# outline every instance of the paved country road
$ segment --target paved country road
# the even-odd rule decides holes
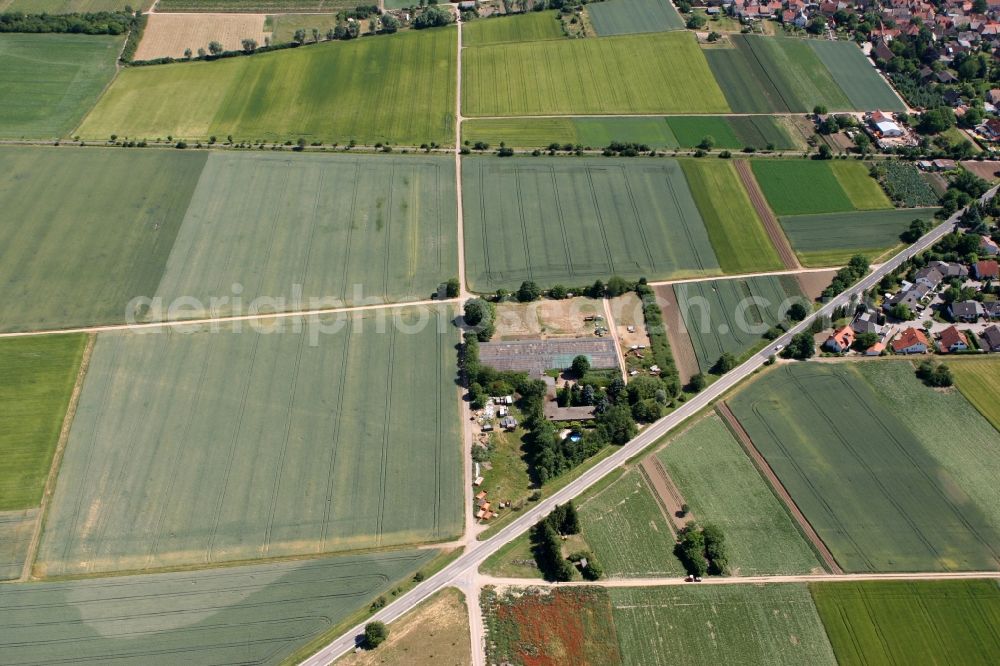
[[[439,572],[373,615],[367,621],[392,622],[441,589],[458,585],[475,574],[481,562],[504,545],[517,537],[550,512],[556,504],[562,504],[576,497],[630,459],[712,403],[763,366],[777,345],[787,345],[795,334],[808,329],[816,318],[829,316],[837,308],[849,303],[854,296],[870,289],[909,258],[927,249],[954,228],[965,209],[961,209],[946,221],[881,265],[849,290],[834,298],[768,346],[668,415],[644,429],[633,439],[560,490],[537,503],[488,540],[472,544],[466,552]],[[364,624],[358,624],[301,663],[316,666],[332,663],[337,657],[357,647],[357,638],[363,633]],[[995,195],[1000,186],[994,186],[980,200],[987,201]],[[821,580],[820,576],[809,580]]]

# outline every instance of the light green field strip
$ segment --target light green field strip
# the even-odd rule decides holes
[[[0,512],[0,581],[17,579],[21,576],[40,510],[36,508],[30,509]]]
[[[968,361],[950,366],[954,375],[958,387],[967,400],[972,403],[1000,432],[1000,362],[996,359]]]
[[[556,40],[498,45],[468,49],[463,52],[463,113],[472,116],[507,116],[552,114],[725,113],[729,108],[693,35],[685,32],[592,39]]]
[[[856,209],[863,210],[892,209],[893,205],[877,181],[870,176],[868,166],[862,162],[851,160],[831,162],[830,166],[836,178]]]
[[[578,504],[583,535],[607,574],[613,577],[663,577],[683,576],[684,570],[680,562],[673,554],[674,536],[658,503],[638,471],[633,470]]]
[[[713,246],[721,268],[726,273],[749,273],[783,269],[783,264],[767,234],[732,163],[728,161],[682,160],[681,165]]]
[[[5,291],[4,305],[0,312],[0,331],[64,328],[125,321],[129,300],[154,293],[208,153],[203,152],[33,147],[4,147],[0,149],[0,211],[0,286]]]
[[[832,110],[849,110],[853,108],[851,102],[835,81],[830,72],[810,46],[810,42],[803,39],[746,35],[745,39],[755,57],[761,62],[767,75],[772,81],[783,98],[789,102],[790,110],[810,110],[816,105],[823,105]]]
[[[181,299],[194,299],[182,314],[190,317],[219,316],[257,311],[283,311],[428,299],[440,284],[458,273],[454,162],[452,158],[423,156],[307,155],[272,155],[248,153],[211,153],[156,291],[165,308]],[[229,296],[229,301],[210,311],[212,299]]]
[[[348,143],[351,139],[370,145],[380,141],[413,145],[434,141],[443,144],[453,144],[454,106],[456,80],[456,29],[442,28],[347,42],[318,44],[248,57],[125,69],[78,130],[83,137],[104,139],[112,133],[127,137],[204,139],[232,135],[236,142],[298,140]]]
[[[760,664],[798,666],[802,664],[833,665],[837,663],[807,586],[785,584],[781,585],[735,585],[645,588],[610,588],[614,620],[621,648],[622,662],[627,666],[670,666],[680,663],[692,666],[726,664]]]
[[[426,549],[174,573],[54,582],[37,582],[6,586],[0,598],[0,660],[5,663],[90,664],[128,663],[279,664],[302,646],[348,618],[390,587],[425,566],[439,551]]]
[[[850,41],[833,41],[816,39],[807,42],[829,71],[833,78],[850,100],[853,107],[858,110],[868,110],[905,111],[905,106],[899,98],[885,82],[857,45]]]
[[[0,139],[51,139],[67,136],[97,101],[100,94],[115,74],[115,62],[124,40],[124,36],[91,36],[67,34],[0,34],[0,123]]]
[[[497,147],[501,141],[510,146],[525,148],[546,148],[553,143],[595,149],[606,147],[614,141],[647,145],[654,149],[678,148],[678,141],[663,117],[563,117],[551,118],[472,119],[462,123],[463,140],[471,142],[483,141]]]
[[[476,291],[493,291],[500,287],[515,288],[524,280],[531,279],[547,285],[588,283],[614,275],[636,278],[663,279],[674,276],[719,274],[718,262],[678,162],[673,160],[612,162],[598,159],[477,158],[463,160],[465,240],[468,281]]]
[[[711,523],[719,526],[725,536],[729,563],[732,575],[798,574],[822,571],[822,566],[788,513],[719,417],[712,414],[678,437],[656,455],[663,464],[698,522],[702,524]]]
[[[968,480],[977,478],[978,471],[966,469],[970,464],[997,470],[996,455],[982,460],[975,453],[982,445],[965,446],[966,434],[973,442],[977,432],[964,426],[931,430],[927,422],[934,417],[917,413],[941,397],[931,390],[918,401],[898,400],[902,408],[892,409],[878,391],[866,382],[862,372],[895,372],[884,362],[865,364],[833,364],[811,363],[780,366],[764,375],[729,401],[734,413],[806,517],[845,571],[928,571],[995,570],[999,567],[1000,531],[996,528],[995,489],[979,490]],[[894,387],[905,381],[917,384],[917,379],[896,374],[883,380]],[[990,428],[969,405],[968,413]],[[993,497],[992,503],[981,507],[983,497]],[[940,443],[932,449],[928,444],[937,436]],[[943,462],[945,456],[955,456],[953,461]],[[914,388],[892,388],[898,392]]]
[[[994,580],[970,580],[966,581],[905,581],[846,583],[817,583],[809,586],[840,666],[895,664],[934,664],[959,663],[970,666],[989,666],[1000,661],[1000,638],[996,632],[1000,622],[1000,590]]]
[[[779,216],[853,211],[855,207],[834,173],[830,161],[798,159],[756,159],[751,162],[754,175],[772,210]]]
[[[443,308],[372,312],[347,318],[280,320],[276,330],[211,331],[100,335],[91,362],[44,533],[37,569],[44,575],[131,570],[393,546],[454,538],[462,528],[462,477],[458,405],[454,398],[456,332],[450,325],[451,311]]]
[[[463,46],[468,47],[517,42],[564,38],[564,34],[556,11],[534,12],[523,14],[498,17],[471,21],[463,26]]]
[[[85,334],[8,339],[0,342],[0,461],[0,511],[31,508],[40,504],[44,487],[86,343]]]
[[[597,3],[593,3],[585,9],[598,36],[608,36],[626,34],[659,32],[684,29],[684,22],[673,5],[669,0],[607,0]]]

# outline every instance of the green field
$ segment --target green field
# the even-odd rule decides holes
[[[591,24],[599,37],[627,34],[659,32],[684,29],[684,22],[672,4],[667,0],[607,0],[597,3],[592,3],[586,8]]]
[[[809,160],[795,160],[759,159],[752,161],[752,169],[760,187],[774,213],[779,216],[853,211],[855,207],[837,177],[829,161]]]
[[[0,581],[16,579],[20,577],[40,512],[38,508],[0,512]]]
[[[438,285],[457,273],[454,160],[442,157],[339,155],[268,155],[249,153],[211,153],[202,174],[156,292],[167,304],[183,297],[199,302],[185,309],[185,316],[207,316],[212,297],[233,296],[232,284],[240,285],[240,308],[230,302],[215,309],[214,316],[248,311],[259,298],[258,311],[289,310],[429,298]]]
[[[247,57],[126,69],[119,76],[78,131],[83,137],[104,139],[111,134],[128,137],[201,139],[231,135],[236,142],[298,140],[346,143],[352,139],[364,144],[387,142],[414,145],[430,141],[453,144],[456,57],[454,28],[409,32],[347,42],[326,43]]]
[[[148,9],[152,4],[153,0],[0,0],[0,12],[21,12],[27,14],[47,13],[52,14],[81,13],[123,10],[127,7],[144,10]]]
[[[357,313],[351,317],[278,322],[278,329],[177,331],[151,334],[103,334],[98,338],[46,525],[38,566],[47,574],[115,571],[393,546],[452,538],[461,531],[462,501],[458,403],[454,399],[456,333],[451,333],[447,308]]]
[[[830,162],[830,168],[854,207],[858,210],[869,210],[892,209],[893,205],[877,180],[871,177],[868,166],[862,162],[851,160]]]
[[[985,360],[978,359],[950,365],[951,369],[954,374],[956,385],[969,402],[975,406],[993,425],[1000,432],[1000,364],[995,359]]]
[[[684,570],[680,562],[673,554],[675,540],[671,529],[657,500],[639,472],[634,470],[628,472],[612,483],[577,503],[584,537],[609,577],[662,577],[683,576]]]
[[[667,666],[675,664],[715,666],[719,664],[760,664],[798,666],[802,664],[837,664],[832,649],[806,585],[727,585],[644,588],[610,588],[614,620],[621,647],[622,663],[628,666]]]
[[[293,41],[296,30],[301,29],[306,31],[307,41],[312,41],[312,29],[318,29],[321,35],[325,35],[330,29],[337,27],[337,14],[279,14],[278,15],[268,16],[263,31],[272,33],[272,44],[288,43]]]
[[[897,209],[887,210],[788,216],[779,218],[782,228],[803,264],[807,266],[841,265],[846,263],[852,255],[861,253],[873,259],[901,243],[900,234],[908,228],[912,220],[920,218],[932,221],[935,209]]]
[[[124,40],[123,36],[90,36],[67,34],[1,34],[0,39],[0,97],[4,102],[0,107],[0,139],[52,139],[69,135],[96,102],[102,91],[115,74],[115,62]]]
[[[717,256],[721,269],[727,273],[746,273],[782,269],[783,264],[767,234],[732,163],[728,161],[682,160],[681,165]]]
[[[941,664],[956,663],[986,666],[1000,662],[1000,637],[996,631],[1000,621],[1000,590],[993,580],[966,580],[962,581],[892,581],[845,583],[816,583],[809,586],[840,666],[880,664]]]
[[[7,147],[0,149],[0,211],[0,282],[6,297],[0,316],[0,331],[78,326],[124,321],[128,302],[136,296],[151,296],[155,291],[208,153],[189,151],[123,151],[119,149],[77,148]]]
[[[844,91],[854,108],[858,110],[906,111],[905,106],[865,57],[862,51],[853,42],[824,40],[809,40],[808,43],[829,71],[837,85]]]
[[[552,143],[577,145],[597,149],[605,147],[614,141],[645,144],[654,149],[670,149],[679,147],[677,140],[664,118],[652,117],[562,117],[558,118],[538,118],[482,119],[463,122],[463,139],[471,142],[484,141],[494,146],[502,141],[511,146],[527,148],[546,148]]]
[[[0,600],[0,657],[6,663],[58,663],[91,664],[126,663],[229,663],[279,664],[299,648],[367,606],[370,601],[429,562],[438,551],[427,549],[174,573],[53,582],[36,582],[6,586]]]
[[[934,456],[911,428],[917,429],[911,413],[920,410],[920,404],[902,401],[902,409],[888,409],[853,364],[807,364],[783,365],[767,373],[730,401],[734,412],[794,500],[841,565],[846,571],[913,571],[996,570],[1000,537],[991,506],[981,506],[941,461],[941,452]],[[958,432],[951,431],[949,450],[964,441]]]
[[[717,524],[725,535],[731,575],[750,576],[770,574],[799,574],[822,570],[822,566],[789,514],[719,417],[713,415],[701,421],[679,436],[656,454],[668,472],[698,522]]]
[[[260,13],[297,12],[320,12],[335,13],[342,10],[352,9],[358,5],[357,0],[160,0],[156,7],[157,12],[209,12]]]
[[[0,511],[30,508],[39,504],[79,368],[87,338],[80,334],[6,339],[0,343],[0,458],[4,461],[0,473]]]
[[[478,158],[463,160],[463,175],[466,265],[470,287],[478,292],[517,287],[528,278],[549,285],[559,283],[574,285],[617,274],[624,277],[662,279],[670,276],[718,274],[717,259],[677,160],[612,162],[596,159]]]
[[[767,116],[672,116],[667,118],[667,122],[675,135],[680,146],[687,148],[697,147],[707,135],[713,138],[715,149],[727,149],[734,150],[750,147],[763,150],[770,145],[777,150],[790,150],[798,147],[778,118]]]
[[[564,34],[556,11],[534,12],[530,13],[471,21],[463,27],[463,46],[467,47],[527,41],[534,41],[563,38]]]
[[[553,114],[724,113],[730,110],[692,34],[684,32],[589,39],[540,41],[470,48],[463,51],[463,114],[470,116],[508,116]]]
[[[725,352],[739,358],[764,343],[763,333],[786,318],[787,309],[795,302],[809,303],[800,292],[794,276],[760,276],[751,278],[711,280],[674,284],[674,289],[679,307],[702,372],[707,374]]]

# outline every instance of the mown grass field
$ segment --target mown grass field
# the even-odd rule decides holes
[[[0,282],[5,294],[5,305],[0,311],[0,331],[67,327],[124,321],[129,300],[154,294],[207,154],[193,151],[130,151],[70,148],[0,147],[0,211]]]
[[[564,34],[556,11],[533,12],[525,14],[513,15],[472,21],[463,27],[463,46],[482,46],[496,44],[564,38]]]
[[[982,415],[988,419],[999,432],[1000,430],[1000,364],[996,360],[978,359],[973,361],[965,361],[950,366],[954,374],[957,386],[967,400],[979,410]]]
[[[713,246],[721,268],[725,273],[746,273],[781,269],[783,264],[767,234],[732,163],[728,161],[682,160],[681,165]]]
[[[1000,641],[996,629],[1000,621],[1000,590],[994,580],[964,580],[960,581],[891,581],[844,583],[813,583],[810,589],[839,664],[843,666],[890,663],[930,664],[957,663],[986,666],[1000,661]]]
[[[50,139],[68,136],[97,101],[102,91],[115,75],[115,62],[124,41],[124,36],[92,36],[68,34],[1,34],[0,39],[0,99],[4,100],[0,108],[0,139]]]
[[[672,4],[666,0],[608,0],[598,3],[594,3],[586,9],[592,26],[599,37],[627,34],[661,32],[684,29],[684,22]]]
[[[989,507],[981,507],[959,481],[910,429],[917,406],[906,402],[905,410],[888,410],[858,370],[846,364],[807,364],[784,365],[762,376],[730,401],[733,411],[804,514],[845,571],[922,571],[995,570],[999,564],[1000,535]],[[955,431],[947,441],[954,449],[963,439]]]
[[[652,34],[594,39],[552,40],[470,48],[463,51],[463,114],[470,116],[506,116],[551,114],[726,113],[729,107],[693,35],[686,32]]]
[[[49,574],[130,570],[394,546],[452,538],[461,531],[462,497],[458,406],[454,398],[456,334],[445,334],[452,314],[446,307],[428,310],[374,311],[348,318],[309,319],[299,333],[291,319],[275,330],[176,332],[146,335],[112,334],[99,336],[75,419],[40,551],[40,571]]]
[[[667,118],[667,122],[681,147],[692,148],[698,146],[706,136],[712,137],[714,148],[735,150],[750,147],[763,150],[770,145],[777,150],[790,150],[798,147],[778,118],[765,116],[672,116]]]
[[[39,504],[86,343],[84,334],[5,339],[0,344],[0,436],[0,457],[4,462],[0,475],[0,511],[30,508]]]
[[[788,216],[779,218],[782,228],[804,266],[843,265],[852,255],[860,253],[873,258],[900,244],[900,234],[908,228],[913,219],[933,220],[935,209],[896,209],[871,211]]]
[[[739,358],[764,342],[763,334],[770,328],[785,319],[788,308],[795,302],[808,302],[800,291],[793,276],[760,276],[744,279],[710,280],[675,284],[674,289],[683,320],[695,351],[701,371],[707,374],[725,352]]]
[[[892,209],[893,205],[876,179],[870,177],[869,168],[865,163],[854,160],[830,162],[830,168],[854,207],[858,210]]]
[[[463,160],[463,173],[466,267],[471,289],[484,292],[518,287],[523,280],[533,279],[543,285],[587,283],[613,275],[662,279],[670,276],[718,274],[719,268],[712,246],[679,164],[675,160],[611,162],[599,159],[473,158]]]
[[[278,664],[300,647],[367,606],[369,602],[428,563],[438,551],[426,549],[174,573],[53,582],[35,582],[6,587],[0,601],[0,657],[6,663],[55,663],[100,664],[125,662],[142,663],[241,663]]]
[[[463,139],[473,142],[484,141],[496,147],[502,141],[511,146],[527,148],[546,148],[552,143],[577,145],[597,149],[605,147],[614,141],[645,144],[654,149],[667,149],[681,147],[667,122],[658,117],[561,117],[527,119],[521,118],[499,119],[481,119],[462,122]]]
[[[255,299],[262,299],[262,311],[287,310],[431,298],[438,285],[457,273],[454,161],[443,157],[339,155],[268,155],[249,153],[212,153],[200,178],[156,292],[167,304],[180,297],[194,298],[204,307],[187,307],[184,315],[193,317],[247,312]],[[210,313],[211,298],[233,295],[232,284],[241,285],[239,308],[231,301]]]
[[[853,211],[855,207],[837,177],[829,161],[808,160],[802,159],[794,160],[761,159],[751,161],[755,177],[771,208],[779,216]]]
[[[851,42],[822,40],[808,40],[808,43],[831,74],[834,80],[847,96],[854,108],[858,110],[880,109],[888,111],[905,111],[905,106],[898,97],[879,75],[876,69],[868,62],[860,48]]]
[[[633,470],[577,503],[583,535],[607,574],[614,577],[632,577],[683,576],[684,570],[680,562],[673,554],[675,539],[672,531],[657,500],[639,472]]]
[[[712,414],[672,441],[656,454],[666,469],[698,522],[717,524],[725,535],[731,575],[742,576],[777,574],[801,574],[821,570],[822,566],[791,517],[720,418]]]
[[[796,666],[803,664],[837,664],[808,589],[805,585],[782,584],[758,586],[738,585],[644,588],[614,588],[610,590],[614,620],[621,647],[622,663],[628,666],[666,666],[678,663],[711,666],[718,664],[766,664]]]
[[[352,139],[365,145],[379,142],[412,145],[433,141],[443,144],[453,144],[456,55],[454,27],[343,42],[325,43],[247,57],[127,69],[120,74],[77,132],[85,138],[106,138],[111,134],[148,139],[172,137],[191,140],[232,135],[237,142],[298,140],[346,143]]]

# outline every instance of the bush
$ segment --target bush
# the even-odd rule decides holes
[[[794,335],[787,347],[782,352],[782,357],[790,359],[805,360],[812,357],[815,352],[815,344],[813,334],[807,330]]]
[[[364,632],[364,647],[369,650],[377,648],[380,645],[388,638],[389,632],[389,628],[382,622],[378,621],[374,621],[366,624]]]
[[[532,281],[523,281],[516,293],[516,297],[518,301],[523,303],[538,300],[542,294],[542,290],[536,282]]]
[[[942,388],[952,386],[953,382],[953,377],[949,367],[943,364],[935,364],[928,361],[924,361],[918,365],[916,372],[916,376],[924,382],[928,386]]]

